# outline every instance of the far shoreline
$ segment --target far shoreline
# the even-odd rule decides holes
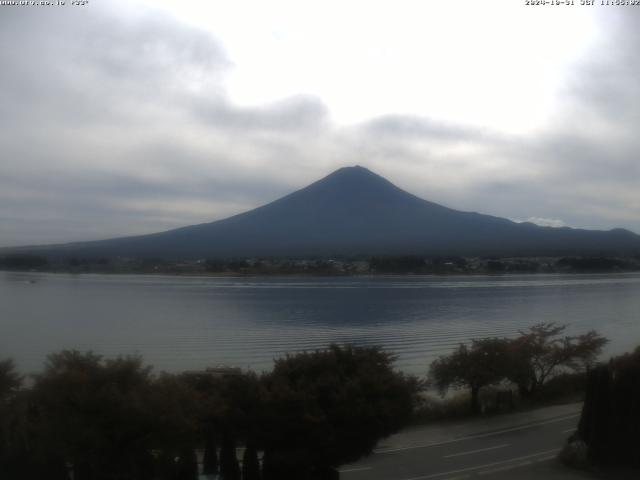
[[[199,273],[177,272],[110,271],[35,270],[27,270],[5,269],[0,268],[0,273],[7,274],[30,274],[86,276],[128,276],[162,278],[226,279],[243,279],[256,278],[260,279],[281,278],[293,279],[297,278],[308,279],[318,278],[327,279],[345,279],[349,278],[358,279],[377,278],[381,279],[388,278],[451,278],[472,277],[479,278],[483,277],[498,278],[520,277],[521,276],[542,277],[583,275],[588,276],[627,275],[640,274],[640,269],[629,270],[591,271],[574,271],[528,272],[504,272],[500,273],[482,272],[413,273],[361,273],[339,274],[291,273],[248,273],[226,272]]]
[[[330,277],[378,276],[382,275],[419,276],[429,275],[440,276],[525,274],[581,274],[604,273],[608,274],[640,271],[640,255],[632,256],[485,256],[481,257],[406,255],[297,257],[210,258],[190,259],[139,258],[133,257],[49,257],[26,254],[0,255],[0,271],[21,271],[59,273],[142,274],[160,274],[178,276],[221,277],[271,277],[275,276]]]

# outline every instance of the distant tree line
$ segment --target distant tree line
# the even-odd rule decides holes
[[[0,267],[9,270],[19,270],[42,269],[48,266],[49,263],[46,257],[28,254],[9,254],[11,255],[0,256]]]
[[[281,259],[253,259],[250,261],[246,259],[233,259],[229,260],[219,259],[210,259],[206,260],[205,265],[206,271],[212,273],[229,273],[255,275],[271,275],[275,274],[288,275],[294,274],[319,275],[323,275],[332,276],[338,274],[347,274],[351,272],[350,264],[341,262],[338,263],[330,259],[319,259],[314,259],[301,260]]]
[[[49,258],[32,254],[17,254],[0,255],[0,269],[85,273],[94,272],[113,273],[213,274],[260,275],[323,275],[384,274],[487,274],[577,272],[623,272],[640,270],[640,257],[608,257],[604,256],[541,258],[536,257],[490,258],[450,256],[407,255],[314,257],[310,258],[214,258],[182,260],[159,258],[83,257],[72,256],[68,257],[60,256]]]
[[[568,372],[585,372],[588,367],[594,364],[607,340],[593,330],[582,335],[572,336],[562,335],[567,326],[552,323],[541,323],[531,327],[515,338],[488,338],[471,340],[470,345],[460,344],[451,354],[442,356],[431,363],[429,373],[430,383],[439,389],[443,395],[450,386],[468,388],[470,392],[470,409],[473,414],[481,411],[480,392],[483,387],[509,382],[516,386],[521,397],[527,399],[533,399],[547,381],[557,375]]]
[[[463,271],[468,268],[468,262],[465,258],[457,256],[443,256],[430,257],[418,256],[408,256],[379,256],[371,257],[369,261],[370,270],[374,273],[391,274],[427,274],[448,273],[457,270]]]
[[[628,259],[624,259],[607,257],[566,257],[558,260],[555,264],[561,269],[567,269],[575,271],[594,272],[622,270],[627,270],[634,265]]]
[[[33,377],[28,387],[11,360],[0,361],[0,471],[3,480],[71,480],[197,480],[200,458],[203,474],[219,474],[223,480],[314,480],[338,478],[337,466],[369,454],[379,439],[396,431],[408,422],[417,399],[420,382],[393,369],[394,357],[377,347],[332,346],[327,349],[286,356],[277,360],[272,371],[259,375],[249,372],[218,375],[208,371],[176,374],[156,374],[137,357],[104,358],[91,352],[63,351],[49,356],[42,372]]]

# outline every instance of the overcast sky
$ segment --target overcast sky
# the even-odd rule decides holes
[[[640,7],[598,6],[526,6],[524,0],[395,1],[148,1],[90,0],[87,6],[73,6],[69,0],[65,6],[0,6],[0,246],[86,240],[152,232],[219,219],[264,204],[303,186],[343,166],[362,164],[414,194],[449,207],[549,225],[606,229],[623,226],[640,234],[640,27]]]

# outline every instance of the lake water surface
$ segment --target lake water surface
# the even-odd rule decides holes
[[[47,354],[65,348],[91,350],[106,355],[138,353],[159,370],[178,371],[222,364],[265,370],[272,366],[272,359],[284,353],[327,346],[330,342],[349,342],[360,345],[381,345],[398,355],[398,367],[422,375],[433,358],[472,338],[491,336],[511,336],[539,321],[567,323],[572,334],[595,329],[611,340],[605,354],[619,354],[640,344],[640,274],[572,275],[425,276],[319,278],[315,277],[259,277],[225,278],[127,275],[85,275],[0,272],[0,358],[13,357],[23,372],[39,371]]]

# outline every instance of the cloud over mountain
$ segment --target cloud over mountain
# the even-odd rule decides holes
[[[396,111],[357,124],[341,125],[332,119],[332,108],[319,93],[297,94],[263,105],[238,105],[227,95],[229,76],[236,67],[219,37],[158,11],[124,1],[82,9],[3,8],[0,23],[0,149],[0,245],[86,240],[122,234],[141,234],[220,218],[266,203],[345,164],[362,163],[399,182],[417,194],[463,210],[479,210],[510,218],[563,218],[567,225],[602,228],[621,226],[640,232],[640,195],[636,185],[640,170],[636,157],[640,144],[634,128],[639,109],[640,62],[635,54],[640,37],[635,27],[638,14],[631,10],[603,12],[598,18],[602,36],[587,56],[574,63],[572,73],[565,81],[555,110],[545,126],[524,134],[507,133],[482,125],[454,123],[429,116]]]

